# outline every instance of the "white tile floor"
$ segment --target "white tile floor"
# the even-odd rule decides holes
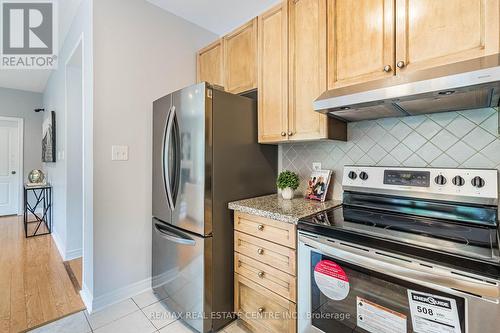
[[[163,302],[164,297],[151,291],[149,291],[131,298],[89,315],[86,311],[79,312],[31,331],[33,333],[88,333],[92,332],[99,333],[151,333],[155,332],[164,333],[193,333],[194,331],[187,326],[180,320],[176,319]],[[248,331],[237,322],[233,322],[218,333],[248,333]]]

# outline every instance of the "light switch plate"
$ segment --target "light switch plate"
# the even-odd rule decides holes
[[[128,153],[129,147],[125,145],[113,145],[112,148],[112,161],[127,161],[128,159]]]
[[[319,162],[313,162],[312,167],[313,171],[316,171],[321,170],[322,166],[323,165]]]

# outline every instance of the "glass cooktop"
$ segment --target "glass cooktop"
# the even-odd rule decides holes
[[[457,222],[448,220],[381,210],[344,205],[302,219],[301,223],[317,225],[330,229],[346,232],[361,234],[412,245],[443,252],[479,259],[498,262],[498,232],[496,226]]]

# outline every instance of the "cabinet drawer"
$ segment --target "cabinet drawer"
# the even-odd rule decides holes
[[[241,254],[235,252],[235,272],[248,279],[296,303],[296,278],[290,275],[258,261]]]
[[[295,276],[296,272],[296,255],[295,250],[255,237],[235,231],[235,251],[261,262],[285,272]]]
[[[296,227],[295,225],[277,221],[253,215],[237,212],[235,212],[235,224],[234,228],[239,231],[270,241],[295,249],[296,247]]]
[[[294,319],[296,310],[296,305],[292,302],[266,289],[238,274],[235,274],[235,310],[239,315],[241,320],[251,327],[254,332],[261,332],[284,333],[288,332],[292,333],[296,333],[296,323]]]

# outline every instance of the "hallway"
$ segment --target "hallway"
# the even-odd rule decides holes
[[[0,333],[9,332],[20,332],[43,324],[82,310],[85,308],[79,295],[75,290],[61,259],[55,243],[50,235],[25,239],[21,215],[9,217],[0,217]]]

